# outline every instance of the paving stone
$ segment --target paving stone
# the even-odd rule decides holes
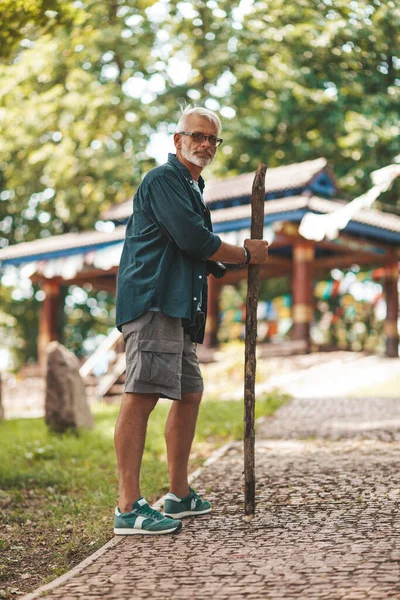
[[[47,599],[71,598],[79,600],[86,598],[128,599],[187,598],[206,600],[305,600],[400,600],[400,475],[398,467],[400,451],[399,404],[388,399],[297,399],[284,406],[258,430],[256,449],[256,515],[251,523],[243,523],[243,457],[241,444],[234,445],[224,456],[204,470],[195,485],[198,490],[210,489],[214,507],[211,515],[185,520],[182,532],[177,536],[128,537],[74,577],[46,595]]]

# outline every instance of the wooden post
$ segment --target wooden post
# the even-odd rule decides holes
[[[44,281],[41,286],[41,289],[45,292],[46,296],[42,303],[40,312],[39,321],[38,357],[39,364],[42,370],[45,372],[47,356],[47,347],[50,342],[58,339],[58,331],[59,303],[60,287],[58,282],[50,281]]]
[[[293,339],[304,341],[308,352],[310,347],[310,328],[313,318],[313,266],[315,255],[314,243],[305,240],[294,243],[293,248],[293,272],[292,289],[293,305],[292,309],[293,323]]]
[[[386,337],[386,356],[397,358],[399,355],[398,349],[399,343],[398,318],[399,310],[399,303],[398,288],[399,270],[397,256],[391,256],[385,270],[385,281],[384,286],[386,298],[387,314],[384,326],[384,333]]]
[[[248,281],[246,311],[245,338],[245,377],[244,400],[244,464],[245,486],[245,521],[251,521],[255,511],[255,435],[254,424],[255,402],[256,349],[257,325],[257,309],[260,280],[260,265],[248,265]],[[262,239],[264,226],[265,178],[267,166],[261,163],[258,168],[254,179],[251,198],[251,239]]]

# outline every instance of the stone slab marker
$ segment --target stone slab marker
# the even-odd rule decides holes
[[[48,345],[45,409],[45,416],[46,424],[53,430],[60,432],[71,429],[89,428],[93,426],[93,421],[86,395],[84,383],[79,373],[79,362],[75,355],[57,342],[53,342]]]

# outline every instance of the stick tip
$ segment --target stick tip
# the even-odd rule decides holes
[[[246,515],[242,517],[243,521],[248,523],[252,521],[254,517],[254,514],[249,514],[251,515]]]

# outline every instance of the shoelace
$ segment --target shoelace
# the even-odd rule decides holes
[[[199,495],[191,488],[189,488],[190,492],[191,495],[196,502],[196,504],[197,506],[197,502],[200,501],[201,503],[201,499]]]
[[[159,512],[151,507],[151,506],[147,504],[140,507],[140,512],[142,512],[157,520],[161,520],[165,517]]]

